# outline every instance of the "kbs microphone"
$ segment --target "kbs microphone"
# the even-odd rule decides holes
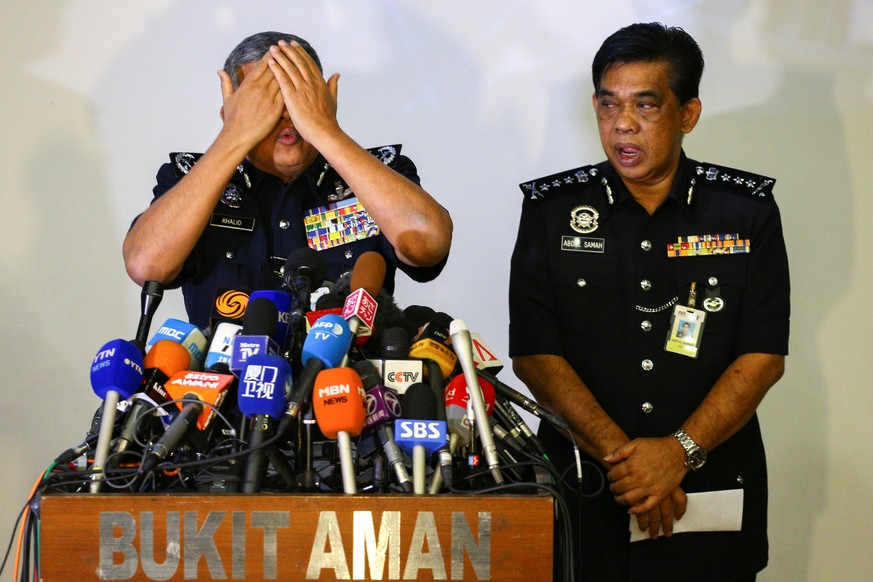
[[[366,407],[365,430],[374,430],[378,437],[389,463],[389,467],[394,470],[398,483],[404,491],[408,493],[412,492],[412,483],[408,472],[403,462],[402,454],[394,438],[393,427],[394,422],[401,414],[401,408],[397,391],[382,385],[380,376],[373,363],[367,360],[362,360],[353,366],[361,378],[366,392]]]
[[[158,463],[166,459],[176,447],[194,423],[201,431],[205,430],[215,415],[215,409],[221,405],[227,393],[228,387],[234,383],[235,379],[234,375],[203,371],[180,371],[167,381],[165,388],[180,409],[161,438],[153,445],[145,456],[139,470],[140,475],[146,475],[152,471]]]
[[[480,368],[477,372],[479,377],[489,381],[494,387],[499,394],[526,411],[549,423],[554,427],[560,430],[569,430],[569,425],[564,419],[548,410],[543,408],[536,402],[528,398],[519,392],[513,389],[499,380],[491,373]]]
[[[135,345],[144,353],[153,317],[157,310],[163,297],[164,285],[157,281],[144,281],[141,294],[141,313],[135,338],[132,342]]]
[[[113,450],[115,454],[123,453],[136,440],[136,431],[144,417],[150,414],[171,400],[164,387],[169,378],[181,371],[187,369],[190,364],[190,353],[180,343],[167,339],[163,339],[155,342],[149,351],[145,354],[144,363],[145,372],[141,391],[137,393],[134,401],[128,413],[121,431],[114,444]]]
[[[125,340],[117,339],[109,342],[100,348],[92,363],[90,377],[92,388],[97,395],[103,399],[103,413],[93,465],[94,476],[90,487],[91,493],[99,493],[103,468],[107,459],[114,426],[116,409],[120,398],[128,399],[142,383],[144,362],[141,350],[131,342]]]
[[[422,326],[419,333],[413,341],[409,353],[409,357],[427,360],[431,360],[437,363],[442,377],[447,378],[454,369],[458,358],[452,349],[449,334],[449,325],[452,319],[447,314],[440,312],[435,312],[431,319]]]
[[[291,296],[285,291],[267,290],[256,290],[250,296],[250,302],[263,298],[271,301],[276,305],[277,311],[277,320],[274,338],[280,349],[283,349],[287,345],[290,329],[292,302]]]
[[[269,299],[262,297],[249,301],[243,320],[242,332],[234,338],[233,347],[231,354],[230,370],[238,376],[241,371],[247,358],[257,354],[276,354],[280,350],[275,338],[278,319],[278,309],[275,303]]]
[[[277,420],[285,410],[285,394],[291,390],[291,369],[289,363],[281,356],[270,354],[256,354],[247,359],[241,373],[238,391],[238,404],[240,410],[251,422],[247,448],[250,453],[246,462],[242,486],[242,493],[255,493],[260,491],[267,469],[267,456],[262,443],[269,438]]]
[[[233,350],[233,343],[236,336],[240,335],[242,331],[242,325],[226,321],[214,325],[204,363],[204,369],[212,369],[215,365],[220,363],[225,364],[229,367],[231,362]]]
[[[415,494],[424,494],[426,490],[427,455],[435,452],[446,445],[446,422],[437,420],[437,403],[431,388],[421,382],[409,388],[403,398],[404,417],[395,421],[395,438],[398,444],[413,457],[413,488]]]
[[[206,338],[201,330],[194,325],[174,318],[169,318],[164,323],[152,337],[149,343],[149,347],[161,339],[169,339],[181,344],[188,350],[191,355],[190,370],[201,370],[204,358],[204,354],[207,344]]]
[[[365,420],[365,408],[364,401],[366,396],[360,376],[352,368],[332,368],[321,371],[316,378],[313,395],[313,408],[318,425],[322,433],[328,438],[338,440],[338,448],[340,456],[340,463],[344,492],[350,495],[357,492],[351,446],[351,437],[359,436],[363,429]]]
[[[285,434],[308,400],[313,391],[316,377],[323,369],[336,367],[348,353],[352,337],[347,322],[339,315],[329,314],[324,316],[314,324],[305,339],[301,351],[301,361],[304,367],[292,386],[285,412],[279,424],[278,433]]]
[[[464,321],[456,318],[450,325],[450,334],[453,347],[457,356],[467,383],[468,390],[476,418],[484,428],[488,424],[486,407],[473,360],[471,335]],[[499,463],[497,451],[491,431],[487,430],[480,430],[479,435],[485,457],[489,468],[497,484],[503,484],[504,480],[499,468]]]

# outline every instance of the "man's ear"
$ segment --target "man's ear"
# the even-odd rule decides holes
[[[690,133],[696,125],[700,117],[702,110],[702,104],[699,98],[695,97],[686,102],[682,107],[682,113],[683,117],[681,131],[685,134]]]

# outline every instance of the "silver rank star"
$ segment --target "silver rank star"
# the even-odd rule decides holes
[[[593,207],[586,205],[582,205],[574,208],[571,212],[570,225],[573,230],[581,234],[586,234],[594,232],[598,227],[598,223],[599,213]]]

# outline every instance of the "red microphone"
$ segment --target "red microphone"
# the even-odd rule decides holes
[[[378,305],[374,297],[378,295],[384,282],[386,270],[386,264],[382,255],[374,251],[368,251],[359,256],[352,270],[350,278],[350,287],[352,291],[345,300],[342,317],[348,321],[353,335],[357,338],[362,338],[372,334],[373,323]]]
[[[312,405],[319,428],[327,438],[338,440],[344,493],[357,493],[351,447],[351,437],[359,436],[364,428],[366,413],[365,401],[366,395],[361,378],[355,370],[346,367],[323,369],[316,377],[314,385]]]

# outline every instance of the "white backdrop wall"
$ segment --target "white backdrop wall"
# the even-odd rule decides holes
[[[794,314],[788,372],[763,403],[761,414],[771,469],[771,564],[761,580],[863,580],[873,568],[873,491],[871,357],[873,270],[868,226],[873,214],[869,157],[873,127],[873,0],[547,1],[291,1],[169,0],[100,2],[96,0],[6,0],[0,4],[0,57],[3,61],[0,194],[0,349],[0,443],[4,493],[0,502],[0,533],[5,543],[33,482],[60,451],[81,440],[99,401],[90,388],[87,369],[98,347],[110,339],[133,336],[139,316],[139,290],[124,274],[119,247],[130,220],[148,203],[155,172],[171,150],[204,151],[219,128],[220,91],[216,71],[237,41],[254,32],[273,29],[297,33],[315,44],[328,74],[340,71],[340,122],[365,147],[400,142],[419,167],[424,186],[450,210],[455,220],[454,249],[439,280],[423,286],[400,278],[395,296],[400,305],[424,304],[463,318],[506,361],[508,265],[521,204],[519,182],[602,159],[590,104],[590,60],[607,34],[631,22],[658,20],[686,28],[701,44],[708,63],[702,87],[703,119],[685,145],[692,157],[775,176],[791,260]],[[155,319],[185,316],[175,291],[167,295]],[[520,388],[508,369],[500,376]]]

